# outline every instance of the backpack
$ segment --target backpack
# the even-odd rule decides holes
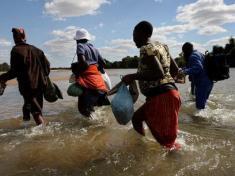
[[[208,76],[210,80],[214,81],[215,82],[224,80],[229,78],[230,77],[229,72],[229,67],[227,59],[227,55],[223,53],[219,54],[215,54],[207,52],[205,54],[205,68]]]

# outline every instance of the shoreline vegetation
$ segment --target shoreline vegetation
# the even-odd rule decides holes
[[[108,69],[127,69],[136,68],[138,67],[138,63],[140,59],[138,56],[132,56],[134,57],[129,56],[125,56],[121,61],[117,61],[111,62],[109,60],[105,59],[106,60],[106,64],[105,68]],[[211,51],[212,54],[217,53],[224,53],[228,55],[228,62],[231,68],[234,67],[235,67],[235,38],[231,37],[228,41],[228,42],[224,47],[217,45],[213,46],[212,53]],[[185,66],[185,62],[182,54],[180,53],[178,57],[174,58],[180,68]],[[0,72],[4,72],[9,70],[10,68],[10,67],[7,62],[2,64],[0,64]],[[67,67],[53,67],[55,68],[51,68],[51,70],[68,70],[71,68]]]

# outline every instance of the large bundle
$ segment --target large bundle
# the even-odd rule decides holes
[[[227,59],[227,55],[225,54],[216,54],[206,53],[205,58],[205,68],[206,68],[209,79],[216,82],[217,81],[219,81],[227,79],[230,77],[229,74],[229,67]]]

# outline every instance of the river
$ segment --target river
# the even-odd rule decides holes
[[[66,90],[68,86],[69,71],[53,71],[50,76],[60,86],[65,98],[54,103],[44,103],[44,114],[49,124],[44,127],[34,125],[33,119],[28,126],[23,126],[22,119],[21,108],[23,101],[22,97],[19,95],[17,86],[14,82],[9,84],[0,100],[0,176],[7,176],[87,176],[179,176],[224,176],[222,175],[231,176],[235,173],[235,75],[235,69],[231,69],[231,79],[215,83],[215,84],[206,109],[199,113],[195,114],[194,104],[189,95],[189,83],[183,84],[178,84],[182,99],[182,104],[179,117],[179,132],[177,140],[182,146],[181,150],[174,152],[167,152],[155,141],[146,127],[147,133],[146,137],[139,136],[132,128],[131,122],[125,126],[119,125],[116,121],[109,106],[97,108],[94,120],[88,120],[81,117],[77,110],[77,98],[67,96]],[[132,73],[136,70],[130,70],[119,69],[115,70],[107,70],[114,86],[120,79],[120,75],[124,75],[128,73]],[[140,96],[134,108],[136,108],[144,103],[144,97]]]

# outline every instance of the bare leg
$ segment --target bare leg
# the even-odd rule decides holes
[[[44,119],[40,113],[35,113],[33,116],[34,119],[37,125],[43,124],[41,125],[46,125],[46,123]]]
[[[143,128],[144,114],[144,108],[143,106],[141,107],[135,112],[133,117],[132,120],[133,128],[140,134],[144,136],[145,136],[144,127]]]

